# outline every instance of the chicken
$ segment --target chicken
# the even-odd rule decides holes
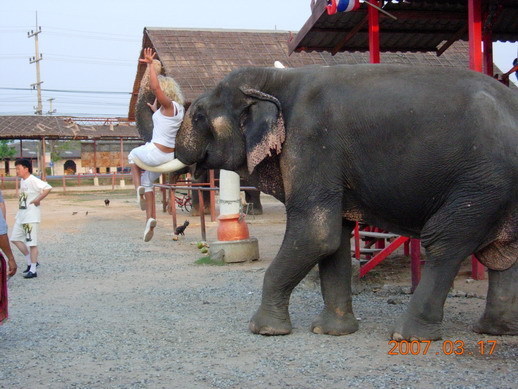
[[[184,232],[188,225],[189,225],[189,221],[186,220],[183,225],[179,226],[176,228],[173,236],[173,240],[178,240],[178,236],[181,235],[185,235]]]
[[[105,206],[109,206],[110,202],[110,200],[108,199],[106,199],[104,200]]]

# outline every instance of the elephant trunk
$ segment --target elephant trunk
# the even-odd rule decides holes
[[[203,159],[207,146],[207,139],[210,135],[208,129],[203,128],[197,131],[194,130],[190,112],[191,108],[189,108],[185,115],[182,123],[176,137],[176,156],[189,165],[196,163]]]

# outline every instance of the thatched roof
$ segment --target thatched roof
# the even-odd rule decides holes
[[[187,101],[191,101],[205,91],[214,87],[226,74],[235,69],[247,66],[273,66],[274,61],[278,60],[288,67],[297,67],[312,65],[356,64],[369,62],[369,54],[364,52],[340,53],[334,55],[324,52],[305,52],[288,54],[288,43],[293,37],[293,33],[282,31],[205,30],[200,30],[161,28],[145,28],[143,34],[142,48],[151,47],[157,52],[157,57],[163,64],[165,74],[174,78],[181,86]],[[446,67],[469,68],[468,44],[464,42],[457,42],[439,57],[434,52],[418,53],[382,53],[382,62]],[[141,79],[145,70],[145,64],[138,64],[128,116],[129,120],[134,120],[134,109]]]
[[[51,116],[35,116],[0,116],[0,139],[40,139],[44,137],[48,139],[138,139],[139,135],[134,125],[105,122],[100,124],[95,122],[79,121],[69,117]]]

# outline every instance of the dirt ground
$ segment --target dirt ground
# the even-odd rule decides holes
[[[318,281],[310,276],[293,292],[290,308],[294,333],[283,337],[266,337],[251,335],[246,324],[259,304],[264,271],[277,253],[285,230],[284,206],[269,196],[263,196],[264,216],[247,217],[251,235],[259,239],[260,261],[220,266],[195,265],[194,261],[202,256],[195,244],[201,240],[199,219],[178,211],[178,221],[190,220],[185,236],[174,242],[171,216],[158,211],[158,227],[151,243],[143,243],[144,214],[135,206],[133,190],[103,191],[54,193],[44,200],[40,253],[41,263],[37,279],[25,280],[21,276],[24,265],[20,254],[15,252],[20,271],[9,281],[10,318],[0,329],[0,388],[46,387],[199,387],[203,388],[282,387],[310,388],[377,387],[517,387],[518,338],[480,335],[470,331],[469,327],[483,311],[488,281],[472,281],[469,276],[470,262],[465,261],[446,304],[443,330],[444,340],[432,343],[426,356],[423,349],[410,353],[390,343],[387,337],[390,325],[404,310],[409,300],[410,273],[409,260],[398,252],[380,265],[358,284],[360,293],[354,296],[354,313],[361,319],[358,333],[340,337],[314,335],[309,332],[309,325],[322,306]],[[7,191],[8,224],[12,226],[16,209],[15,196]],[[207,242],[216,241],[216,223],[207,219]],[[104,198],[110,198],[110,207],[104,205]],[[491,355],[488,348],[497,343]]]

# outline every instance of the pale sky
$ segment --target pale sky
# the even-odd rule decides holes
[[[0,2],[0,115],[32,115],[37,102],[36,91],[16,91],[9,88],[29,88],[36,80],[36,64],[29,64],[29,57],[35,56],[35,40],[27,37],[27,32],[36,29],[36,10],[42,31],[39,35],[39,51],[44,56],[40,63],[42,88],[58,91],[43,91],[42,96],[44,113],[50,110],[49,99],[54,98],[53,107],[58,115],[85,116],[127,116],[130,93],[132,89],[141,47],[144,27],[199,28],[248,29],[298,31],[310,16],[310,0],[262,0],[258,1],[200,0],[194,2],[173,0],[147,2],[127,0],[92,0],[79,2],[67,0],[5,0]],[[494,61],[504,71],[509,70],[517,53],[518,44],[494,44]],[[59,92],[59,90],[106,92],[123,92],[116,94]],[[517,82],[514,74],[510,80]]]

